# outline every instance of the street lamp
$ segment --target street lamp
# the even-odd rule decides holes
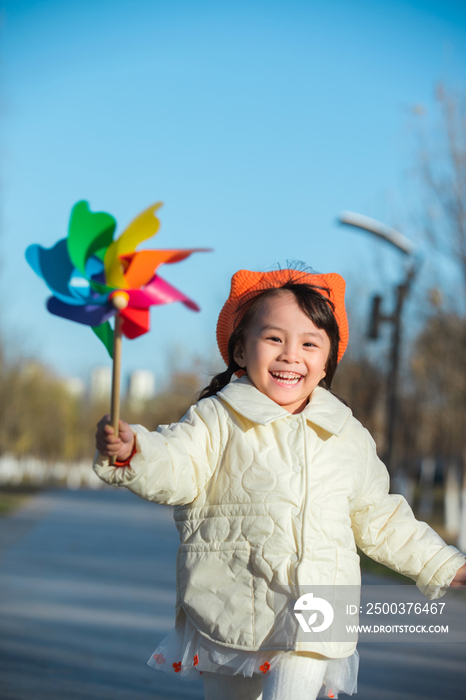
[[[389,373],[387,379],[386,437],[384,461],[390,473],[393,473],[393,452],[395,428],[398,406],[398,395],[399,353],[401,338],[401,320],[403,306],[421,262],[421,257],[414,243],[396,230],[368,217],[345,210],[340,216],[338,220],[342,224],[364,230],[384,240],[409,258],[405,279],[395,287],[395,305],[392,314],[384,314],[381,309],[383,298],[379,295],[373,295],[368,332],[369,339],[378,339],[380,326],[384,323],[392,324]]]

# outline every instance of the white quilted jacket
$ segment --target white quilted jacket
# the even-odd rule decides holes
[[[114,468],[99,454],[93,468],[105,482],[126,487],[147,500],[175,506],[174,515],[181,541],[177,561],[177,611],[182,607],[203,636],[230,647],[251,650],[266,649],[273,624],[273,585],[278,584],[327,585],[360,584],[360,569],[356,546],[374,559],[414,579],[421,590],[431,598],[440,596],[466,558],[455,548],[447,545],[429,526],[416,520],[404,497],[388,494],[389,482],[387,470],[376,455],[374,441],[345,405],[324,389],[317,386],[306,409],[294,416],[262,394],[244,377],[224,388],[217,396],[199,401],[177,425],[161,426],[153,434],[140,426],[132,426],[137,436],[137,452],[128,468]],[[346,657],[354,652],[355,642],[329,643],[324,651],[321,644],[296,643],[296,651],[314,651],[330,657]]]

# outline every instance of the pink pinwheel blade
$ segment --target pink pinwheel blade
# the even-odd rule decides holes
[[[152,279],[143,289],[137,290],[125,290],[129,295],[129,306],[144,309],[146,309],[153,305],[161,305],[180,301],[186,306],[192,310],[199,311],[200,307],[192,300],[177,289],[161,278],[155,275]]]

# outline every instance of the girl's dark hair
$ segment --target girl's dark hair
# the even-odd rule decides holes
[[[237,345],[243,346],[250,327],[256,313],[265,300],[285,291],[291,292],[302,311],[311,319],[315,326],[325,331],[330,339],[330,350],[326,368],[326,376],[319,382],[319,386],[329,390],[338,364],[338,352],[340,339],[339,328],[334,313],[334,304],[320,291],[330,293],[326,287],[318,287],[303,283],[296,283],[291,280],[280,287],[267,289],[252,298],[238,308],[237,313],[244,313],[229,339],[228,348],[228,367],[224,372],[217,374],[206,388],[201,391],[199,398],[206,398],[215,395],[229,383],[234,373],[243,369],[234,361],[234,355]]]

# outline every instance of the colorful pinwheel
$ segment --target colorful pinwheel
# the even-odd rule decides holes
[[[151,306],[180,301],[192,310],[199,311],[197,304],[156,274],[160,265],[180,262],[195,252],[203,252],[208,249],[135,250],[140,243],[156,234],[161,224],[155,213],[162,206],[160,202],[149,207],[135,218],[117,239],[113,240],[117,221],[105,212],[91,212],[87,202],[81,200],[72,209],[67,238],[60,240],[49,250],[35,243],[26,249],[26,259],[34,271],[42,277],[53,294],[47,301],[47,309],[53,314],[91,327],[106,347],[113,360],[113,375],[111,408],[113,429],[118,433],[121,353],[121,333],[132,340],[150,330],[149,310]],[[115,320],[114,331],[108,322],[113,316]]]
[[[121,332],[127,337],[133,339],[149,331],[150,325],[149,306],[180,301],[193,310],[199,311],[198,305],[155,273],[161,264],[175,263],[206,249],[168,250],[149,250],[135,251],[138,244],[156,234],[161,223],[155,214],[162,203],[154,204],[137,216],[117,239],[113,240],[116,222],[112,216],[103,212],[91,212],[87,202],[81,200],[73,208],[70,219],[68,237],[59,241],[50,250],[34,243],[26,251],[26,259],[34,271],[42,277],[53,294],[47,301],[47,308],[52,314],[90,326],[107,348],[109,355],[113,356],[113,332],[108,320],[117,315],[121,321]]]

